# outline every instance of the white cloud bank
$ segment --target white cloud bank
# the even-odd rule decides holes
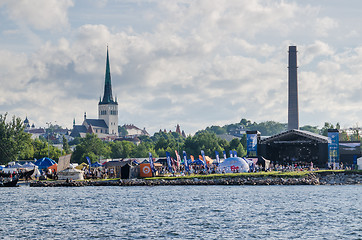
[[[260,121],[272,120],[287,122],[287,57],[288,45],[297,44],[299,53],[300,124],[322,125],[324,121],[339,122],[343,125],[354,125],[362,115],[360,105],[362,49],[358,44],[348,47],[341,46],[334,39],[334,30],[343,34],[342,16],[321,16],[320,10],[324,6],[300,5],[296,2],[274,1],[165,1],[132,3],[112,1],[105,2],[96,8],[88,10],[95,15],[93,20],[81,22],[83,1],[35,1],[39,7],[27,6],[28,1],[6,1],[0,7],[8,25],[0,26],[3,37],[8,37],[9,29],[14,28],[13,23],[18,26],[16,30],[27,36],[30,32],[40,39],[36,50],[24,53],[0,47],[0,111],[23,117],[27,116],[39,126],[45,126],[45,122],[52,121],[70,128],[74,117],[80,125],[85,110],[89,117],[96,118],[98,100],[103,91],[106,45],[109,44],[113,92],[119,102],[119,124],[130,123],[145,128],[151,133],[160,129],[173,129],[178,122],[187,133],[192,133],[207,126],[238,122],[242,118]],[[52,12],[39,17],[46,10]],[[359,33],[359,29],[354,29],[355,36]]]

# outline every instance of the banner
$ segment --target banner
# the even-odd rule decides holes
[[[249,133],[247,132],[246,140],[246,144],[247,156],[250,157],[257,157],[257,136],[258,138],[257,132]]]
[[[89,168],[89,172],[91,169],[91,161],[89,157],[87,156],[86,155],[87,162],[88,160]]]
[[[233,157],[238,157],[237,154],[237,152],[235,151],[233,151]]]
[[[175,151],[177,162],[177,167],[178,171],[180,168],[180,164],[181,160],[180,156],[177,151],[176,149]]]
[[[149,152],[149,157],[150,165],[152,172],[155,172],[156,171],[154,167],[154,164],[151,152]]]
[[[224,160],[227,159],[226,151],[223,151],[223,154]]]
[[[185,151],[183,151],[183,155],[185,168],[186,171],[189,172],[189,168],[187,160],[187,156]]]
[[[339,165],[339,134],[338,130],[328,130],[328,151],[329,155],[328,162],[328,166],[333,166],[334,169],[338,163]]]
[[[218,151],[215,151],[215,155],[217,163],[219,164],[220,162],[220,160]]]
[[[201,153],[203,161],[205,167],[207,168],[207,165],[204,151],[202,150],[201,149]]]
[[[168,168],[170,172],[173,172],[171,161],[170,153],[166,151],[166,155]]]

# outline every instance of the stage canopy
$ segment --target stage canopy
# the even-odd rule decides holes
[[[222,163],[219,164],[218,169],[221,172],[229,173],[238,172],[248,172],[249,170],[249,166],[247,162],[244,159],[237,157],[226,158]]]
[[[45,157],[43,158],[38,160],[33,164],[37,165],[39,169],[45,169],[57,163],[53,160],[49,158]]]

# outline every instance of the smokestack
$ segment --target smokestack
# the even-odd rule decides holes
[[[288,76],[288,130],[297,129],[299,129],[299,124],[298,103],[298,93],[297,72],[297,50],[296,46],[289,46],[289,55]]]

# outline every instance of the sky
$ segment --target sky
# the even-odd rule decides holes
[[[101,0],[97,1],[79,0],[0,0],[0,113],[27,119],[37,127],[46,127],[47,121],[71,129],[75,118],[76,124],[82,124],[84,111],[88,118],[97,118],[98,102],[103,93],[107,44],[109,48],[113,93],[119,104],[119,124],[133,124],[140,128],[145,128],[151,135],[161,129],[174,130],[178,123],[187,135],[210,126],[236,123],[245,118],[253,122],[274,121],[287,123],[287,82],[288,46],[296,45],[298,53],[299,126],[309,125],[322,127],[324,122],[339,123],[344,128],[362,126],[362,28],[361,1],[322,0],[318,1],[226,0],[156,0]]]

